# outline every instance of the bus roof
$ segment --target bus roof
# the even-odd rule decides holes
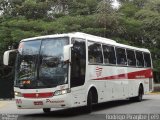
[[[148,49],[135,47],[123,44],[117,43],[116,41],[106,38],[93,35],[80,32],[75,32],[71,33],[57,34],[52,35],[48,35],[35,37],[23,39],[20,41],[27,41],[39,39],[53,38],[58,37],[76,37],[85,39],[91,41],[102,43],[111,45],[115,46],[120,47],[131,49],[133,49],[146,52],[150,52]]]

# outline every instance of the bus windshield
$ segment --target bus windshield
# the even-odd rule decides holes
[[[37,88],[43,88],[54,87],[58,85],[65,84],[68,82],[67,75],[68,77],[68,64],[64,64],[63,59],[63,46],[69,44],[69,38],[65,37],[61,37],[63,38],[52,38],[39,40],[27,41],[21,42],[19,46],[16,65],[15,85],[17,87],[32,89]]]

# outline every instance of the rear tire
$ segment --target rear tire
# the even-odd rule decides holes
[[[139,96],[135,97],[135,99],[137,102],[141,102],[143,98],[143,89],[142,85],[140,85],[138,95]]]
[[[50,113],[51,111],[51,109],[49,108],[43,108],[43,112],[46,113]]]
[[[138,96],[134,97],[131,97],[130,100],[132,101],[141,102],[142,101],[144,92],[143,91],[143,86],[141,85],[140,84],[138,92]]]

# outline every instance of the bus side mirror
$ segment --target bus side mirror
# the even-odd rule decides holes
[[[70,57],[70,53],[71,49],[73,46],[73,44],[69,44],[71,45],[65,45],[63,49],[64,62],[65,61],[69,61]]]
[[[15,50],[9,50],[4,52],[3,59],[3,64],[8,66],[9,65],[13,66],[15,62],[16,58],[17,50],[13,49]]]

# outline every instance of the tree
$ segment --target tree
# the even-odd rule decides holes
[[[114,21],[115,15],[114,17],[114,12],[115,12],[111,4],[111,0],[103,0],[100,2],[99,3],[97,7],[97,21],[99,24],[99,25],[103,27],[104,31],[103,30],[103,35],[101,35],[105,37],[109,36],[107,34],[107,30],[112,29],[110,28],[113,21]]]
[[[158,0],[150,0],[144,7],[143,9],[137,12],[135,16],[137,20],[138,19],[142,21],[142,26],[144,38],[145,46],[151,49],[152,53],[152,54],[154,65],[155,70],[160,71],[160,55],[158,51],[160,51],[160,35],[159,37],[160,33],[160,10],[159,5],[160,7],[160,1]]]
[[[160,0],[119,0],[120,4],[121,4],[119,9],[114,9],[111,4],[113,0],[0,0],[0,9],[3,13],[0,17],[0,66],[4,68],[2,64],[2,56],[4,51],[8,49],[8,46],[13,44],[15,42],[19,42],[21,39],[31,37],[42,35],[51,34],[61,33],[74,32],[78,31],[105,37],[112,38],[121,43],[124,43],[130,45],[147,48],[151,50],[153,58],[153,62],[156,70],[160,70],[160,39],[159,35],[160,27]],[[0,69],[5,74],[4,70]]]
[[[96,8],[98,4],[101,0],[68,0],[68,11],[70,15],[87,15],[94,14],[96,12]]]

